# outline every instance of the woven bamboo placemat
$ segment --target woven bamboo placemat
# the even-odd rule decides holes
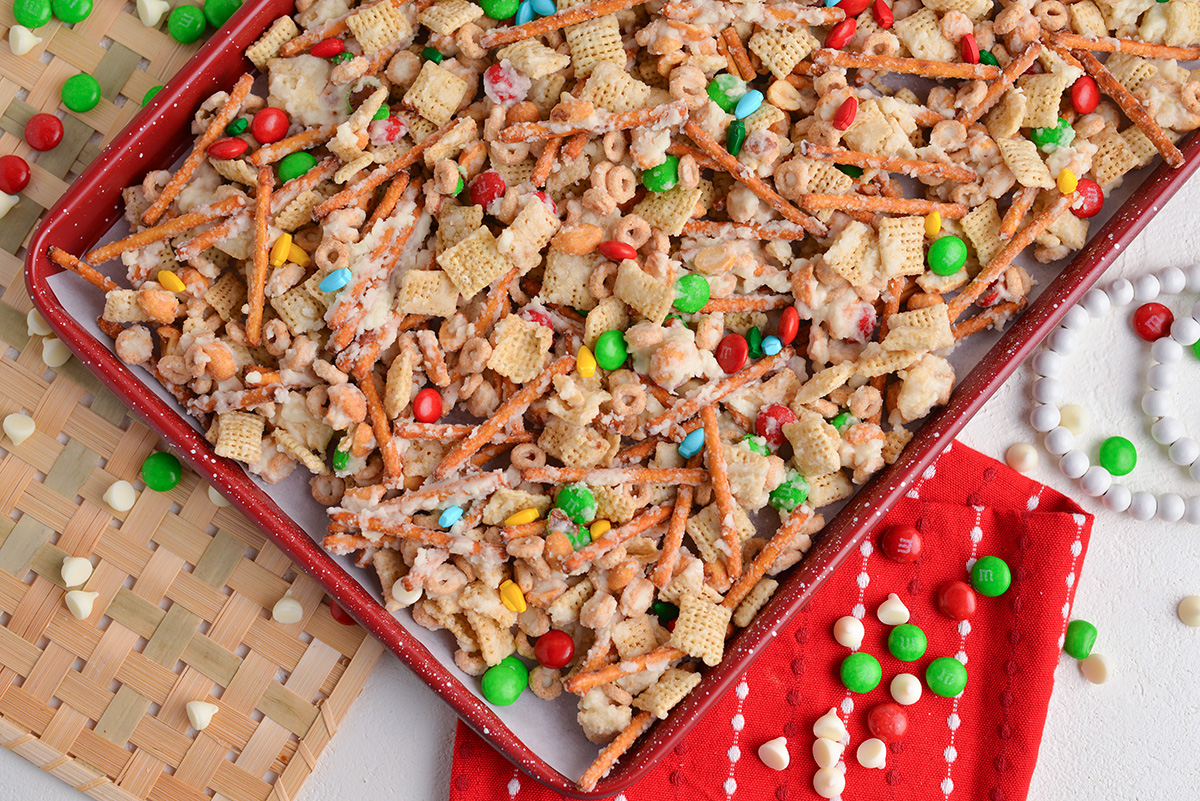
[[[147,90],[166,81],[200,46],[184,46],[141,24],[131,2],[96,0],[91,17],[71,28],[54,21],[36,32],[46,40],[35,51],[16,58],[7,45],[7,27],[14,24],[10,2],[0,4],[0,155],[17,152],[32,164],[32,179],[19,204],[0,223],[0,417],[21,410],[35,418],[38,431],[19,447],[0,439],[0,744],[95,799],[246,800],[294,798],[384,650],[359,627],[336,623],[322,591],[235,509],[214,505],[203,482],[190,473],[168,494],[143,489],[130,512],[115,515],[101,497],[116,479],[138,482],[141,462],[159,443],[76,359],[53,371],[41,361],[42,341],[27,334],[25,316],[31,306],[22,278],[24,247],[38,220],[73,178],[136,113]],[[91,619],[77,622],[65,609],[59,569],[65,555],[89,555],[97,568],[86,589],[101,593]],[[105,99],[87,115],[69,113],[58,103],[61,82],[81,70],[98,77]],[[22,140],[23,123],[36,111],[56,112],[64,121],[65,140],[53,150],[36,155]],[[270,609],[289,587],[306,610],[302,623],[284,626],[271,620]],[[189,727],[184,705],[191,700],[209,700],[221,708],[210,726],[199,734]]]

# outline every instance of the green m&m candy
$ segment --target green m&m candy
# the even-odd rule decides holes
[[[879,661],[873,656],[864,652],[857,652],[849,655],[842,661],[840,669],[840,677],[844,686],[852,692],[859,693],[866,693],[876,688],[882,677],[882,671]]]
[[[967,247],[961,238],[951,235],[947,235],[938,239],[930,246],[927,256],[927,261],[930,268],[935,274],[942,276],[952,275],[962,269],[967,257]]]
[[[847,428],[860,422],[859,420],[848,412],[841,412],[835,416],[830,420],[830,424],[834,426],[840,433],[844,433]]]
[[[764,354],[762,348],[763,335],[758,326],[753,326],[747,333],[746,337],[748,345],[749,356],[754,359],[762,358]]]
[[[699,312],[709,301],[711,291],[708,280],[702,275],[692,273],[681,276],[676,282],[674,307],[682,312],[689,313]]]
[[[504,20],[513,17],[517,12],[519,5],[519,0],[480,0],[479,5],[488,17],[495,20]]]
[[[203,12],[195,6],[187,5],[182,5],[173,9],[168,19],[168,32],[173,39],[182,44],[190,44],[196,42],[203,36],[206,26],[206,20]]]
[[[595,518],[598,504],[592,490],[583,483],[574,483],[562,487],[556,498],[556,507],[565,513],[569,519],[578,524],[584,524],[592,522]]]
[[[916,661],[924,655],[927,648],[927,638],[923,631],[913,624],[905,623],[894,627],[889,634],[887,642],[889,652],[898,660],[906,662]]]
[[[164,87],[163,85],[159,85],[153,87],[147,91],[142,100],[141,105],[144,107],[150,103],[154,98]]]
[[[17,23],[27,28],[34,29],[46,24],[51,19],[52,9],[50,0],[13,0],[12,11]]]
[[[605,332],[597,339],[593,352],[598,365],[605,370],[615,370],[621,367],[628,356],[628,352],[623,332],[614,329]]]
[[[528,669],[521,660],[514,656],[509,656],[485,672],[481,681],[481,691],[485,699],[490,703],[497,706],[509,706],[517,700],[528,685]]]
[[[52,0],[51,4],[53,13],[60,21],[70,24],[81,22],[89,16],[93,9],[93,0]]]
[[[280,182],[286,182],[304,175],[317,164],[317,158],[307,151],[300,151],[286,156],[279,162],[278,171]]]
[[[97,106],[101,98],[101,88],[98,81],[92,76],[81,73],[66,79],[60,91],[60,95],[63,103],[69,110],[79,113],[84,113],[93,109]]]
[[[182,477],[182,465],[174,455],[167,452],[154,452],[143,463],[141,471],[142,478],[147,487],[155,491],[166,492],[177,486]]]
[[[1101,445],[1099,450],[1098,459],[1101,466],[1114,476],[1125,476],[1133,470],[1137,462],[1136,448],[1130,440],[1119,436],[1114,436],[1106,439]]]
[[[651,609],[652,613],[664,624],[677,618],[679,613],[678,607],[674,604],[663,601],[657,601],[652,604]]]
[[[672,189],[678,183],[678,171],[679,157],[671,155],[667,155],[664,162],[642,173],[642,182],[646,189],[652,192],[659,193]]]
[[[1074,129],[1068,121],[1059,117],[1057,124],[1052,127],[1031,128],[1029,137],[1037,146],[1045,152],[1049,152],[1059,147],[1066,147],[1071,145],[1075,137]]]
[[[732,156],[738,156],[747,136],[744,120],[736,119],[729,124],[726,134],[726,146],[727,150]]]
[[[204,0],[203,12],[208,24],[215,28],[219,28],[242,6],[242,0]]]
[[[761,456],[769,456],[770,452],[764,437],[752,434],[747,434],[742,438],[741,442],[747,449]]]
[[[810,491],[810,484],[804,476],[794,470],[788,470],[784,481],[770,492],[768,502],[772,507],[778,510],[789,512],[806,501]]]
[[[1063,647],[1064,652],[1073,658],[1081,660],[1086,658],[1090,655],[1098,634],[1096,627],[1092,624],[1083,620],[1073,620],[1068,624]]]
[[[970,573],[971,582],[975,589],[981,594],[988,597],[998,597],[1008,590],[1011,584],[1012,577],[1010,567],[999,557],[989,555],[979,558],[972,567]]]
[[[957,659],[950,657],[942,657],[931,661],[926,670],[926,684],[933,693],[942,697],[953,698],[963,691],[967,683],[967,670]]]
[[[714,77],[707,87],[707,94],[712,101],[717,103],[722,110],[731,114],[736,105],[737,100],[746,92],[746,82],[738,77],[727,73],[723,73]]]

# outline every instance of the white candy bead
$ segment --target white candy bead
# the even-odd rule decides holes
[[[279,623],[287,625],[298,623],[303,618],[304,610],[302,604],[292,596],[289,589],[282,598],[275,603],[272,609],[272,618]]]
[[[1190,627],[1200,627],[1200,596],[1194,595],[1183,598],[1179,603],[1177,607],[1177,615],[1182,623]]]
[[[93,614],[95,600],[100,593],[77,590],[73,590],[66,593],[64,601],[72,616],[79,620],[85,620]]]
[[[1191,346],[1200,339],[1200,323],[1192,317],[1179,317],[1172,323],[1171,330],[1171,337],[1182,345],[1187,346]]]
[[[110,485],[105,492],[102,499],[111,508],[118,512],[127,512],[132,508],[137,498],[137,492],[129,481],[119,480]]]
[[[1116,512],[1123,512],[1127,510],[1131,503],[1131,493],[1129,489],[1123,485],[1117,484],[1113,484],[1105,494],[1102,499],[1104,506],[1110,510]]]
[[[787,747],[786,737],[778,737],[762,744],[758,750],[758,756],[768,768],[778,771],[784,771],[790,764],[790,757]]]
[[[1151,437],[1159,444],[1169,446],[1185,434],[1184,424],[1177,418],[1168,416],[1160,419],[1151,426]]]
[[[840,644],[852,650],[856,650],[860,647],[865,634],[864,624],[858,619],[850,615],[839,618],[835,623],[833,629],[834,639]]]
[[[1128,510],[1130,515],[1135,519],[1141,521],[1145,521],[1151,519],[1155,514],[1157,510],[1157,499],[1152,493],[1141,491],[1133,494]]]
[[[1064,356],[1070,355],[1077,346],[1078,338],[1075,333],[1062,327],[1057,327],[1047,338],[1047,346],[1052,350]]]
[[[1183,353],[1183,349],[1181,345],[1170,338],[1164,337],[1154,342],[1151,347],[1151,355],[1154,360],[1163,363],[1174,363],[1179,361],[1182,357]]]
[[[1057,378],[1049,377],[1042,377],[1033,382],[1031,394],[1034,400],[1039,403],[1048,404],[1057,404],[1062,400],[1063,392],[1062,384]]]
[[[54,337],[47,337],[43,340],[42,357],[43,362],[50,368],[55,369],[64,365],[71,358],[72,353],[62,341]]]
[[[896,703],[906,706],[916,703],[922,695],[922,683],[915,675],[908,673],[900,673],[893,678],[889,686],[890,693]]]
[[[813,779],[813,785],[815,792],[823,798],[830,799],[840,796],[844,790],[846,783],[844,775],[838,770],[830,768],[822,768],[815,773]]]
[[[26,317],[27,325],[27,332],[29,336],[46,336],[51,334],[52,330],[39,311],[35,307],[28,312]]]
[[[22,413],[16,413],[5,416],[2,426],[5,433],[15,446],[19,446],[29,438],[36,430],[35,421],[30,417]]]
[[[813,734],[819,738],[824,738],[840,742],[848,735],[845,725],[838,716],[836,708],[832,708],[815,722],[813,728]]]
[[[841,757],[845,747],[839,742],[826,738],[817,738],[814,742],[812,748],[813,757],[819,768],[832,768],[836,766]]]
[[[1064,315],[1061,321],[1061,325],[1069,329],[1076,331],[1085,328],[1090,321],[1088,314],[1084,309],[1078,306],[1072,306]]]
[[[1060,412],[1061,424],[1077,436],[1081,434],[1085,431],[1090,420],[1088,412],[1081,406],[1077,404],[1068,404],[1060,407]]]
[[[1200,460],[1192,464],[1189,469],[1189,474],[1191,478],[1195,481],[1200,482]]]
[[[1190,265],[1185,269],[1186,285],[1186,289],[1190,292],[1195,292],[1200,291],[1200,263]]]
[[[1059,462],[1060,471],[1066,476],[1071,479],[1078,479],[1085,475],[1091,465],[1089,457],[1083,452],[1079,450],[1071,450],[1062,456]]]
[[[1092,288],[1085,293],[1081,301],[1083,308],[1088,312],[1091,317],[1096,318],[1102,317],[1108,314],[1112,307],[1112,304],[1107,294],[1101,290]]]
[[[1157,275],[1161,288],[1162,294],[1177,294],[1183,291],[1186,284],[1186,277],[1182,269],[1174,266],[1162,269]]]
[[[883,769],[886,765],[887,746],[878,738],[871,738],[861,743],[858,747],[856,753],[857,760],[862,767],[870,769]]]
[[[1097,465],[1089,468],[1080,480],[1081,487],[1086,494],[1093,497],[1103,496],[1112,485],[1113,481],[1112,475],[1103,467]]]
[[[1185,500],[1185,505],[1184,520],[1189,523],[1194,524],[1200,524],[1200,496],[1195,496]]]
[[[215,715],[219,710],[218,706],[209,702],[201,701],[192,701],[187,703],[185,707],[187,716],[192,727],[198,731],[204,730],[211,722]]]
[[[1127,305],[1134,299],[1134,287],[1126,278],[1119,278],[1112,283],[1107,290],[1107,294],[1113,306],[1120,307]]]
[[[887,626],[897,626],[908,622],[910,615],[909,610],[896,593],[890,593],[887,598],[878,608],[876,613],[879,620]]]
[[[13,54],[17,56],[22,56],[27,54],[35,47],[44,40],[32,32],[29,28],[19,25],[13,25],[9,30],[9,38],[10,48]]]
[[[1005,456],[1005,460],[1009,467],[1021,473],[1027,473],[1036,468],[1040,460],[1037,449],[1029,443],[1016,443],[1007,449]]]
[[[1079,669],[1084,678],[1091,683],[1097,685],[1105,683],[1108,678],[1108,667],[1105,659],[1101,654],[1093,653],[1084,659],[1079,661]]]
[[[1188,466],[1194,463],[1200,455],[1200,443],[1189,437],[1181,437],[1170,446],[1168,453],[1170,460],[1175,464],[1181,466]]]
[[[220,508],[225,508],[230,506],[230,502],[218,491],[213,486],[209,485],[207,491],[208,496],[211,502],[216,506]]]
[[[1200,319],[1200,301],[1197,301],[1192,307],[1191,316],[1195,319]]]
[[[1036,375],[1053,377],[1058,375],[1061,371],[1064,361],[1063,357],[1059,354],[1050,350],[1041,350],[1031,359],[1031,365]]]
[[[93,573],[93,566],[86,557],[69,556],[64,558],[60,571],[61,577],[66,587],[70,588],[84,585]]]
[[[1052,454],[1061,456],[1073,448],[1075,437],[1069,430],[1060,425],[1045,434],[1044,444],[1047,450]]]
[[[1039,433],[1046,433],[1059,425],[1061,417],[1060,411],[1056,407],[1047,405],[1036,405],[1031,413],[1029,421],[1032,428]]]
[[[1171,409],[1171,402],[1170,397],[1166,392],[1154,390],[1144,394],[1141,403],[1142,410],[1148,415],[1152,417],[1163,417],[1170,413]]]
[[[392,597],[400,606],[406,608],[416,603],[421,597],[423,593],[423,588],[419,586],[412,590],[407,589],[402,579],[398,579],[393,585],[392,590]]]
[[[1170,364],[1155,364],[1148,371],[1147,376],[1147,380],[1151,388],[1155,390],[1170,390],[1177,384],[1177,374],[1174,365]]]
[[[1146,274],[1137,278],[1133,284],[1134,292],[1134,299],[1143,303],[1154,300],[1159,295],[1161,288],[1160,282],[1157,277],[1151,274]]]
[[[1158,504],[1157,515],[1159,519],[1169,523],[1177,522],[1182,519],[1185,511],[1185,503],[1180,495],[1173,493],[1166,493],[1158,498]]]

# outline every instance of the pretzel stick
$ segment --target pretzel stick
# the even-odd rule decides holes
[[[546,141],[542,151],[537,160],[529,179],[531,184],[536,187],[542,187],[548,178],[556,161],[558,153],[563,141],[563,137],[552,137]]]
[[[932,78],[950,78],[994,81],[1001,75],[999,68],[985,64],[953,63],[911,58],[853,53],[825,48],[817,51],[811,57],[812,64],[818,68],[838,67],[870,69],[879,72],[894,72]]]
[[[843,9],[836,7],[809,6],[791,2],[779,2],[760,7],[763,19],[745,18],[744,22],[760,22],[765,28],[772,29],[782,25],[797,25],[824,26],[833,24],[845,18],[845,13]],[[668,2],[663,7],[661,13],[665,18],[680,21],[692,21],[700,17],[704,10],[703,6],[682,2]],[[739,17],[749,15],[749,6],[745,13],[739,7]]]
[[[1079,50],[1128,54],[1150,59],[1166,59],[1180,61],[1192,61],[1200,59],[1200,46],[1172,46],[1112,37],[1095,38],[1064,31],[1060,31],[1050,35],[1055,44],[1067,48]]]
[[[824,161],[902,173],[909,176],[932,176],[954,181],[969,183],[979,181],[979,174],[974,170],[958,164],[950,164],[877,155],[835,148],[803,142],[801,146],[801,155]]]
[[[741,546],[735,521],[736,504],[729,488],[728,471],[718,424],[716,409],[712,404],[701,408],[700,414],[704,431],[704,445],[705,455],[720,516],[720,527],[722,540],[726,547],[726,571],[730,579],[735,579],[742,574],[742,561]]]
[[[686,530],[686,524],[691,511],[694,494],[694,488],[688,485],[681,485],[678,489],[667,532],[662,541],[660,554],[656,564],[649,576],[650,580],[660,591],[670,583],[679,560],[683,536]],[[701,456],[697,454],[688,461],[688,467],[699,466]]]
[[[1085,70],[1094,78],[1102,91],[1113,99],[1130,120],[1134,122],[1150,139],[1168,164],[1173,168],[1180,168],[1184,163],[1184,157],[1175,145],[1171,142],[1143,104],[1135,98],[1091,52],[1084,50],[1074,50],[1074,54],[1083,65]]]
[[[936,211],[945,219],[960,219],[968,213],[968,207],[962,204],[933,201],[910,198],[894,198],[874,196],[855,195],[804,194],[796,203],[802,208],[808,210],[834,209],[839,210],[860,210],[911,215],[924,215]]]
[[[281,402],[286,399],[286,388],[278,384],[274,384],[247,390],[224,393],[216,393],[205,396],[199,396],[188,404],[189,411],[207,413],[212,413],[218,409],[218,398],[214,395],[221,394],[220,404],[223,411],[246,410],[268,403]]]
[[[672,514],[673,506],[659,505],[648,508],[623,526],[610,529],[597,539],[566,557],[562,563],[563,572],[569,575],[641,533],[663,522]]]
[[[608,665],[598,670],[577,673],[563,682],[563,686],[567,691],[581,696],[593,688],[645,670],[649,664],[680,659],[686,656],[684,652],[672,646],[664,645],[644,654],[629,657],[615,664]]]
[[[315,128],[311,128],[273,143],[262,146],[251,155],[248,160],[254,166],[260,167],[280,160],[285,156],[323,144],[333,137],[336,132],[336,125],[326,125]]]
[[[793,298],[785,295],[748,295],[744,296],[734,296],[723,298],[714,298],[708,301],[700,311],[701,313],[766,311],[784,308],[793,303]]]
[[[689,120],[684,126],[683,130],[700,149],[720,165],[723,170],[744,184],[782,216],[817,237],[824,237],[828,232],[827,226],[799,210],[777,193],[736,158],[718,144],[696,123]]]
[[[144,225],[153,225],[166,210],[179,193],[190,180],[206,156],[208,147],[224,134],[225,128],[241,109],[243,103],[253,84],[253,76],[244,73],[238,80],[224,103],[210,122],[203,135],[196,140],[191,151],[184,162],[168,181],[158,196],[143,213],[141,218]]]
[[[502,540],[507,542],[531,536],[544,536],[548,527],[548,521],[543,519],[527,523],[511,526],[505,526],[501,528],[500,532]]]
[[[565,356],[558,359],[545,369],[532,381],[526,384],[510,398],[487,420],[477,426],[472,434],[460,441],[448,452],[434,469],[432,476],[435,480],[443,479],[457,472],[471,455],[485,444],[517,415],[522,413],[530,404],[544,393],[555,375],[564,375],[574,368],[575,357]]]
[[[752,81],[757,75],[743,43],[734,27],[728,27],[721,32],[721,38],[725,42],[730,58],[736,66],[741,78],[747,81]]]
[[[480,46],[488,50],[545,34],[551,31],[640,5],[647,0],[594,0],[524,24],[503,28],[495,28],[485,32],[479,39]]]
[[[580,789],[586,791],[593,790],[597,783],[611,768],[616,762],[651,725],[655,717],[648,711],[640,711],[612,742],[603,749],[597,758],[582,775],[578,783]]]
[[[55,246],[50,246],[47,254],[49,259],[57,265],[73,272],[99,289],[105,292],[114,291],[120,288],[116,283],[73,255]]]
[[[634,128],[647,128],[678,125],[687,119],[687,107],[681,99],[656,106],[624,112],[609,112],[599,109],[585,121],[578,123],[569,123],[545,121],[523,122],[511,124],[501,130],[498,137],[501,142],[511,143],[587,134],[594,135]]]
[[[94,264],[104,263],[128,251],[134,250],[178,235],[192,228],[233,213],[245,206],[249,201],[244,195],[238,194],[188,213],[183,214],[157,226],[140,231],[96,249],[87,254],[86,260]]]
[[[639,482],[684,485],[696,485],[708,480],[709,472],[701,468],[655,468],[639,467],[617,468],[602,468],[546,467],[528,467],[521,472],[523,480],[532,482],[561,484],[586,481],[590,486],[619,486]]]
[[[397,421],[393,427],[393,435],[403,439],[447,440],[460,439],[470,434],[475,426],[465,425],[426,423],[421,423],[413,421]]]
[[[721,605],[735,610],[766,572],[792,541],[812,516],[811,510],[807,506],[801,505],[794,508],[785,521],[772,538],[755,557],[747,569],[734,583],[721,601]]]
[[[948,315],[952,323],[1010,266],[1015,257],[1060,216],[1067,210],[1074,199],[1074,195],[1063,195],[1059,194],[1056,199],[1045,207],[1041,213],[1022,229],[1016,233],[996,255],[987,266],[970,281],[949,304]]]
[[[696,162],[699,167],[703,169],[711,169],[719,172],[722,168],[718,163],[702,151],[685,143],[678,141],[672,141],[667,148],[667,153],[671,155],[681,156],[690,155]]]
[[[491,330],[492,326],[501,319],[502,313],[507,313],[508,308],[506,304],[510,296],[510,289],[512,282],[520,276],[520,266],[514,265],[491,289],[479,314],[477,323],[476,330],[485,334]]]
[[[725,59],[725,69],[730,74],[740,79],[741,77],[740,71],[729,50],[727,43],[721,35],[715,37],[717,53]]]
[[[974,123],[993,106],[1018,77],[1025,73],[1042,50],[1040,43],[1034,41],[1016,58],[1011,61],[1001,72],[999,79],[988,84],[986,92],[977,105],[972,108],[960,110],[957,120],[968,127]]]
[[[403,463],[398,449],[393,440],[391,428],[380,398],[373,372],[367,372],[358,382],[366,402],[368,417],[382,456],[385,475],[384,484],[392,484],[396,478],[403,480]]]
[[[1001,240],[1006,240],[1010,239],[1033,204],[1040,190],[1036,187],[1024,187],[1014,195],[1010,206],[1003,217],[999,228],[998,235]]]
[[[268,165],[260,167],[258,172],[254,216],[254,242],[253,261],[247,288],[248,313],[245,330],[246,341],[254,347],[261,343],[261,330],[265,299],[265,287],[269,265],[268,260],[269,237],[268,217],[270,210],[274,176],[272,168]]]
[[[684,236],[701,237],[717,239],[756,239],[762,241],[782,240],[787,241],[798,241],[807,237],[807,231],[787,221],[775,221],[763,224],[747,223],[720,222],[705,220],[690,220],[684,224],[683,232]]]
[[[363,233],[369,232],[377,221],[389,217],[409,183],[410,177],[406,171],[396,176],[389,185],[383,196],[362,228]]]
[[[407,539],[416,540],[435,547],[461,547],[467,538],[451,536],[440,530],[424,528],[408,522],[397,523],[375,518],[368,515],[370,526],[369,530],[381,534],[380,538],[373,540],[364,535],[356,537],[340,530],[351,520],[357,518],[357,513],[344,511],[331,512],[330,535],[324,538],[323,545],[335,553],[346,553],[366,547],[385,547],[391,549],[399,549],[401,541]],[[504,551],[495,545],[472,540],[468,553],[475,555],[483,555],[502,561],[507,557]],[[347,549],[341,552],[330,546],[331,537],[335,547]]]
[[[960,341],[993,325],[1002,319],[1021,310],[1027,303],[1027,298],[1021,298],[1017,300],[1003,302],[984,311],[967,320],[952,327],[952,332],[956,341]]]

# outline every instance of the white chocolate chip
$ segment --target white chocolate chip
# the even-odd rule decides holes
[[[1021,442],[1014,444],[1007,449],[1005,456],[1005,460],[1009,467],[1018,472],[1023,473],[1029,472],[1036,468],[1040,460],[1039,454],[1035,447],[1028,443]]]
[[[412,590],[407,590],[402,579],[398,579],[393,585],[391,591],[393,599],[402,607],[409,607],[422,597],[422,587],[419,586]]]
[[[303,618],[304,612],[302,604],[292,596],[290,589],[281,599],[274,604],[272,611],[272,616],[275,621],[287,625],[298,623]]]
[[[204,730],[211,722],[216,713],[219,711],[219,707],[213,703],[202,701],[191,701],[186,704],[186,713],[192,727],[198,731]]]
[[[1097,685],[1105,683],[1108,678],[1108,667],[1106,659],[1100,654],[1093,653],[1084,659],[1078,662],[1080,673],[1090,682]]]
[[[44,40],[35,34],[29,28],[19,25],[14,25],[9,30],[9,38],[10,48],[14,55],[19,56],[24,56]]]
[[[844,750],[842,743],[819,736],[814,742],[812,748],[812,755],[819,768],[831,768],[836,766],[841,757]]]
[[[93,614],[94,602],[100,593],[78,590],[73,590],[66,593],[64,600],[68,609],[77,620],[85,620]]]
[[[18,446],[25,442],[36,430],[36,425],[32,418],[22,413],[14,413],[5,417],[3,423],[3,430],[14,445]]]
[[[93,573],[93,566],[86,557],[69,556],[64,558],[60,573],[65,586],[69,588],[84,585]]]
[[[230,502],[218,491],[214,487],[210,485],[207,490],[208,497],[213,504],[219,508],[225,508],[230,506]]]
[[[130,510],[136,501],[137,494],[134,488],[128,481],[119,480],[110,485],[103,495],[103,501],[114,510],[118,512],[125,512]]]
[[[892,696],[896,703],[906,706],[916,703],[922,695],[922,683],[915,675],[908,673],[902,673],[895,676],[892,680],[889,687]]]
[[[844,790],[846,784],[844,775],[838,770],[831,768],[822,768],[815,773],[813,779],[813,786],[818,795],[824,798],[831,799],[840,796]]]
[[[2,218],[13,208],[17,205],[20,200],[19,195],[11,195],[0,191],[0,218]]]
[[[46,336],[51,334],[52,330],[39,311],[35,308],[27,312],[27,332],[29,336]]]
[[[862,767],[870,769],[883,769],[886,765],[886,759],[887,747],[880,739],[872,738],[861,743],[857,748],[856,757]]]
[[[137,0],[136,5],[136,9],[140,20],[146,27],[157,28],[170,9],[169,3],[164,0]]]
[[[834,639],[843,646],[855,651],[860,647],[865,634],[865,630],[862,622],[853,616],[843,616],[835,622],[833,630]]]
[[[815,722],[813,728],[813,733],[816,737],[829,739],[839,743],[847,736],[847,730],[843,722],[838,716],[836,708],[832,708]]]
[[[1076,404],[1067,404],[1060,408],[1060,425],[1065,427],[1077,436],[1083,433],[1086,429],[1089,422],[1089,414],[1083,407]]]
[[[63,366],[71,357],[72,353],[62,341],[54,337],[50,336],[43,339],[42,360],[47,366],[53,369]]]
[[[790,755],[787,749],[786,737],[778,737],[762,744],[758,750],[758,756],[768,768],[778,771],[784,771],[790,764]]]
[[[1200,596],[1194,595],[1183,598],[1179,603],[1177,607],[1177,614],[1180,620],[1189,627],[1200,627]]]
[[[877,616],[884,625],[894,626],[907,623],[910,618],[909,610],[895,593],[890,593],[888,597],[877,609]]]

